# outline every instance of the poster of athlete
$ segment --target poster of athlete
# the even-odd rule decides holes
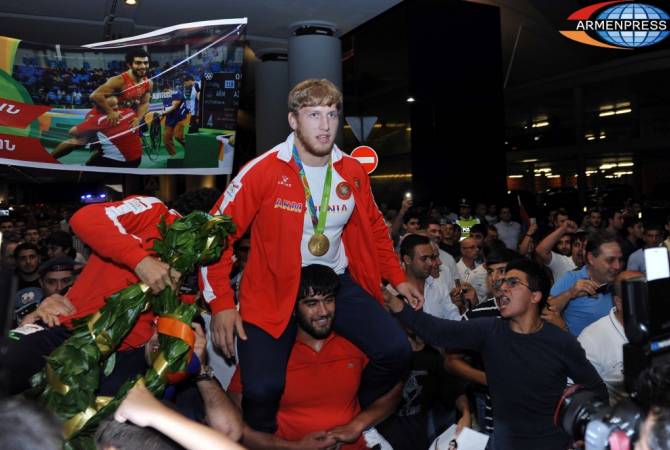
[[[147,174],[230,174],[232,169],[244,50],[245,19],[224,19],[176,25],[136,36],[75,47],[34,43],[0,36],[0,163],[50,169]]]

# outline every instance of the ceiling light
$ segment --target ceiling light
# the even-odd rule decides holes
[[[634,166],[634,163],[632,162],[623,162],[618,164],[618,167],[630,167]]]
[[[539,122],[534,123],[530,126],[533,128],[539,128],[549,126],[549,121],[541,121]]]
[[[411,103],[415,102],[415,101],[414,97],[410,96],[411,97],[408,97],[406,101],[409,103]]]
[[[540,161],[536,158],[531,158],[533,159],[526,159],[521,161],[521,163],[531,163]]]
[[[542,136],[534,136],[534,141],[539,141],[541,137]]]
[[[604,164],[599,167],[600,170],[607,170],[612,168],[617,167],[617,164],[611,163],[607,163],[609,164]]]
[[[523,178],[523,175],[520,175],[516,174],[514,175],[510,175],[507,177],[512,178]]]
[[[618,115],[622,114],[626,114],[632,112],[632,109],[630,108],[623,108],[625,109],[620,109],[616,110],[615,114]]]
[[[604,117],[611,116],[615,114],[615,111],[611,110],[607,110],[609,111],[604,111],[599,113],[599,117]]]
[[[136,5],[137,3],[137,1],[135,0],[125,0],[125,3],[128,5]]]

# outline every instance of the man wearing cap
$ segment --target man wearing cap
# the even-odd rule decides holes
[[[26,291],[25,289],[17,293],[16,315],[22,324],[33,323],[41,319],[45,324],[49,324],[49,302],[40,310],[42,300],[55,294],[64,295],[68,288],[72,286],[75,278],[75,261],[68,257],[58,257],[49,260],[42,264],[38,270],[41,289],[32,288],[31,292]],[[31,301],[25,302],[29,297]]]
[[[476,224],[480,223],[479,219],[471,215],[471,208],[470,204],[468,200],[462,197],[459,204],[459,218],[454,222],[461,227],[461,236],[460,240],[470,237],[470,228]]]
[[[62,294],[73,284],[75,276],[75,263],[71,258],[65,257],[59,257],[47,261],[40,266],[38,270],[40,288],[34,287],[23,289],[17,292],[15,310],[17,320],[21,323],[33,323],[38,320],[42,320],[46,323],[46,308],[38,312],[42,300],[54,294]]]

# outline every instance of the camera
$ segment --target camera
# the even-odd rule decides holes
[[[670,280],[667,276],[668,270],[660,270],[664,277],[653,279],[647,272],[647,279],[641,277],[629,279],[622,282],[622,293],[624,320],[624,328],[628,343],[623,346],[624,386],[630,397],[610,405],[596,398],[594,393],[574,386],[567,389],[558,405],[554,419],[556,425],[570,435],[576,441],[584,441],[585,450],[622,450],[633,449],[638,438],[639,425],[644,418],[643,409],[637,391],[638,379],[643,371],[648,368],[670,364],[670,303],[667,298],[670,288]],[[668,266],[667,253],[663,257],[663,261],[651,260],[657,252],[645,253],[647,267]],[[668,395],[660,391],[658,395]]]

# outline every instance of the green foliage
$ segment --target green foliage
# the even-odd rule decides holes
[[[168,316],[190,325],[197,311],[196,306],[182,303],[178,296],[180,282],[174,290],[167,288],[155,296],[141,283],[131,285],[107,298],[105,306],[97,313],[77,321],[72,335],[47,358],[47,368],[33,377],[32,381],[41,402],[65,421],[66,449],[86,450],[95,448],[92,438],[97,426],[103,418],[114,412],[127,393],[139,379],[143,377],[146,387],[156,395],[161,395],[166,385],[166,374],[185,371],[188,364],[189,345],[180,338],[159,334],[160,350],[168,365],[165,373],[159,373],[152,367],[143,375],[127,381],[120,389],[116,396],[105,404],[96,395],[101,371],[108,375],[113,370],[115,359],[115,350],[134,326],[140,314],[150,308],[159,316]],[[167,226],[164,217],[158,225],[161,239],[154,241],[153,250],[158,257],[183,275],[193,272],[198,265],[206,265],[218,260],[227,243],[227,236],[235,231],[233,222],[228,216],[211,216],[197,210]],[[78,427],[71,424],[78,419],[82,419]]]

